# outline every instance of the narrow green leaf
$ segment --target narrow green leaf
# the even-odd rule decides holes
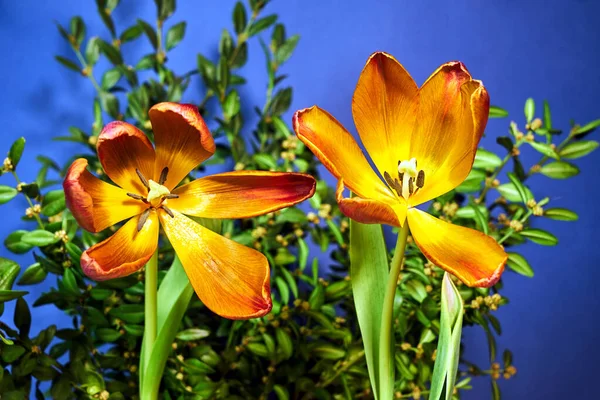
[[[121,77],[122,75],[119,69],[115,68],[106,71],[103,76],[101,81],[101,85],[103,89],[108,90],[115,86]]]
[[[576,136],[578,135],[582,135],[589,132],[593,131],[595,129],[600,126],[600,119],[597,119],[585,125],[574,130],[572,134]]]
[[[532,98],[528,98],[525,103],[524,111],[525,117],[528,123],[529,123],[533,120],[535,113],[535,104],[533,99]]]
[[[584,156],[590,153],[596,149],[599,144],[597,141],[589,140],[590,141],[580,140],[582,141],[573,142],[566,145],[560,152],[560,157],[568,159],[576,159]]]
[[[509,179],[518,193],[519,196],[521,201],[526,205],[528,201],[534,197],[527,187],[526,189],[525,185],[512,173],[508,173],[507,175]]]
[[[186,23],[187,22],[183,21],[171,27],[168,31],[166,35],[165,47],[167,51],[171,50],[179,44],[183,38],[185,34],[186,27]]]
[[[309,252],[308,246],[304,240],[305,239],[299,238],[298,241],[298,256],[299,266],[300,270],[304,270],[306,268]]]
[[[556,161],[545,165],[540,169],[540,173],[550,178],[557,179],[566,179],[574,176],[579,173],[579,169],[574,165],[567,162],[561,161]]]
[[[7,290],[0,290],[0,302],[4,302],[16,299],[25,295],[29,293],[27,291]]]
[[[494,153],[481,148],[479,148],[476,153],[474,161],[473,168],[488,170],[493,170],[498,167],[502,164],[502,160]]]
[[[79,73],[81,73],[83,69],[74,62],[64,57],[56,55],[55,59],[64,66],[70,69]]]
[[[380,374],[390,374],[394,371],[378,371],[379,359],[379,343],[383,304],[389,270],[385,243],[381,225],[362,224],[350,219],[350,247],[351,279],[354,299],[359,325],[362,336],[369,375],[375,398],[383,400],[393,397],[393,387],[381,388],[377,387],[378,378]],[[395,365],[391,363],[388,368],[393,369]]]
[[[56,243],[61,239],[53,233],[45,230],[34,230],[26,233],[21,237],[21,241],[32,246],[36,246],[41,247]]]
[[[558,159],[560,158],[555,149],[550,145],[545,143],[533,142],[528,142],[535,150],[542,154],[546,156],[554,159]]]
[[[288,60],[291,56],[296,47],[300,37],[299,35],[294,35],[288,39],[279,47],[275,53],[275,59],[279,65]]]
[[[492,118],[503,118],[508,116],[508,112],[504,109],[497,106],[496,106],[491,105],[489,111],[489,117]]]
[[[46,270],[44,270],[39,262],[36,262],[28,267],[18,281],[18,285],[31,285],[36,284],[42,282],[46,278],[47,274]]]
[[[247,23],[247,16],[245,7],[241,1],[238,1],[234,7],[233,16],[233,21],[235,33],[239,35],[245,30]]]
[[[23,153],[26,141],[24,137],[20,137],[13,142],[8,152],[8,156],[14,169],[16,168],[20,161]]]
[[[544,216],[551,219],[563,221],[574,221],[578,220],[578,215],[574,212],[564,208],[551,208],[544,211]]]
[[[0,289],[7,290],[11,289],[14,282],[20,271],[20,265],[14,261],[1,257],[0,258]]]
[[[515,185],[511,181],[511,183],[502,184],[495,188],[503,197],[512,202],[521,202],[523,198],[521,194]],[[533,194],[531,192],[527,187],[523,185],[525,188],[527,198],[533,198]]]
[[[533,242],[541,245],[552,246],[556,245],[558,243],[558,239],[550,233],[540,229],[525,229],[521,231],[520,230],[519,234],[529,239]]]
[[[544,108],[543,117],[544,125],[543,125],[545,129],[550,130],[552,129],[552,121],[550,109],[549,104],[547,100],[544,100],[543,104]]]
[[[442,284],[441,303],[440,332],[438,341],[437,354],[432,377],[429,400],[437,400],[441,398],[445,386],[445,394],[444,399],[450,400],[452,397],[458,364],[463,315],[463,301],[460,293],[450,278],[449,274],[445,272]]]
[[[18,193],[18,191],[14,188],[9,186],[1,185],[0,186],[0,204],[4,204],[13,199]]]
[[[194,328],[190,328],[185,330],[184,330],[177,333],[176,338],[183,341],[193,341],[202,339],[208,337],[210,333],[207,329]]]
[[[527,277],[534,277],[534,272],[530,265],[524,257],[517,253],[508,252],[507,266],[515,272]]]
[[[253,36],[268,28],[270,26],[274,24],[277,20],[278,16],[274,14],[265,17],[256,21],[250,26],[249,31],[249,36]]]

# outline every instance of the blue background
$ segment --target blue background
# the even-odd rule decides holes
[[[265,14],[278,13],[289,34],[298,33],[302,36],[296,53],[282,70],[290,76],[286,82],[294,87],[292,110],[318,104],[336,117],[354,133],[350,102],[356,81],[367,57],[375,50],[386,50],[403,63],[419,84],[440,64],[452,60],[462,60],[476,78],[483,80],[495,105],[505,107],[522,128],[524,99],[532,95],[540,106],[544,98],[550,102],[555,126],[568,130],[570,118],[582,124],[600,117],[600,80],[598,76],[599,2],[581,0],[551,1],[440,2],[427,0],[418,2],[339,0],[278,1],[267,7]],[[538,175],[528,182],[538,196],[550,195],[552,206],[569,208],[578,212],[581,220],[574,223],[538,220],[536,226],[554,231],[561,243],[555,249],[527,244],[522,251],[537,272],[532,280],[506,272],[504,293],[512,302],[497,313],[504,329],[499,345],[513,349],[518,376],[500,383],[504,399],[534,399],[591,398],[597,377],[599,350],[596,333],[600,303],[598,291],[600,249],[595,228],[600,212],[596,204],[600,166],[598,153],[577,161],[583,173],[567,181],[553,181]],[[35,155],[44,154],[64,161],[77,146],[51,140],[52,136],[65,135],[72,125],[88,130],[92,122],[91,107],[94,91],[90,83],[52,60],[57,53],[73,59],[72,52],[56,30],[53,19],[67,26],[70,17],[79,13],[88,23],[88,32],[108,37],[91,1],[12,1],[0,0],[0,69],[2,80],[0,95],[0,148],[3,153],[17,136],[26,136],[28,143],[20,170],[21,180],[30,181],[36,177]],[[186,39],[169,55],[171,66],[182,73],[195,68],[197,52],[214,56],[222,27],[230,27],[234,1],[180,1],[171,23],[188,20]],[[245,104],[264,104],[266,73],[258,42],[251,41],[249,61],[243,72],[251,83],[241,92]],[[152,1],[124,0],[114,15],[119,33],[138,17],[153,21],[155,13]],[[487,347],[482,330],[466,329],[467,357],[486,365]],[[20,199],[2,207],[2,239],[18,225],[27,205]],[[51,307],[34,309],[34,332],[51,323],[68,324],[70,319]],[[508,119],[490,121],[482,145],[493,151],[499,150],[494,138],[507,133]],[[489,380],[482,378],[473,380],[475,390],[463,396],[467,399],[490,399]],[[149,45],[125,45],[130,62],[151,51]],[[183,100],[199,102],[204,90],[196,80]],[[0,255],[19,260],[24,268],[32,262],[30,256],[15,257],[0,246]],[[0,184],[12,184],[11,177],[2,176]],[[533,152],[525,152],[525,160],[535,161]],[[12,320],[11,306],[1,318]],[[29,294],[31,302],[40,293]]]

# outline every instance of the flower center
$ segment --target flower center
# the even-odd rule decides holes
[[[384,172],[384,178],[389,187],[395,191],[397,195],[407,199],[412,195],[416,193],[424,186],[425,180],[425,174],[423,170],[417,170],[417,162],[416,158],[410,158],[412,159],[398,161],[398,167],[397,178],[393,178],[388,172]]]
[[[168,199],[178,198],[179,196],[175,194],[171,194],[168,188],[163,185],[166,182],[168,174],[168,167],[164,167],[162,171],[158,182],[151,180],[147,180],[139,169],[136,170],[137,175],[147,191],[147,197],[137,194],[128,192],[127,195],[132,198],[141,201],[148,206],[140,216],[138,220],[137,228],[138,232],[142,229],[149,216],[151,211],[157,209],[162,208],[169,216],[174,217],[173,212],[165,205]]]

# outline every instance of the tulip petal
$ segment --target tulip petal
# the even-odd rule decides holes
[[[397,175],[398,162],[410,158],[409,150],[416,119],[419,92],[416,84],[410,75],[398,61],[390,55],[382,52],[376,52],[369,58],[361,74],[353,97],[352,106],[353,118],[362,142],[382,176],[387,172],[393,176]]]
[[[489,95],[480,81],[473,80],[463,64],[459,62],[452,62],[443,65],[429,78],[421,88],[416,130],[410,148],[410,155],[418,160],[418,168],[425,171],[425,186],[410,198],[409,205],[414,206],[430,200],[451,190],[464,181],[471,169],[477,147],[488,119],[489,107]]]
[[[148,179],[152,179],[154,172],[154,150],[151,143],[144,133],[134,126],[126,122],[116,121],[106,125],[98,137],[97,145],[98,157],[106,174],[110,177],[110,179],[125,190],[141,195],[146,196],[147,190],[140,180],[136,172],[136,168]]]
[[[336,191],[336,199],[341,211],[348,217],[361,223],[368,224],[385,224],[400,227],[405,223],[407,208],[404,201],[396,201],[389,204],[379,200],[373,199],[365,199],[360,197],[344,198],[343,196],[344,184],[342,179],[339,179]]]
[[[305,174],[261,171],[238,171],[218,174],[198,179],[175,189],[172,194],[179,194],[179,198],[168,200],[168,207],[187,215],[209,218],[248,218],[264,214],[294,205],[310,197],[314,194],[316,183],[313,177]]]
[[[507,259],[507,255],[499,244],[491,237],[475,230],[445,222],[427,213],[411,207],[408,211],[408,221],[413,238],[424,255],[433,263],[456,276],[467,285],[473,287],[489,287],[494,285],[499,279],[503,271]]]
[[[99,232],[120,221],[141,213],[146,207],[142,202],[128,197],[125,190],[102,181],[94,176],[86,169],[88,164],[86,159],[81,158],[74,161],[67,172],[63,185],[67,206],[81,227],[91,232]]]
[[[165,103],[158,103],[149,110],[149,114],[154,134],[156,153],[156,158],[154,172],[154,180],[158,181],[162,171],[166,166],[169,170],[165,185],[169,190],[173,189],[186,175],[215,152],[215,145],[211,134],[195,106],[188,104]]]
[[[316,106],[298,111],[294,114],[293,121],[294,130],[299,138],[317,157],[336,178],[343,178],[346,186],[353,192],[364,198],[393,200],[395,196],[377,175],[369,163],[358,145],[350,133],[334,118],[330,114]]]
[[[122,277],[132,274],[146,264],[156,250],[158,242],[159,223],[156,211],[151,211],[139,233],[137,227],[140,216],[133,217],[122,226],[117,232],[107,239],[89,248],[82,254],[81,265],[85,274],[93,280],[100,281]]]
[[[270,294],[270,274],[267,259],[259,252],[218,235],[176,211],[172,211],[174,216],[170,216],[163,210],[159,210],[160,221],[191,282],[200,300],[215,313],[226,318],[235,319],[246,319],[260,317],[270,312],[272,305]]]

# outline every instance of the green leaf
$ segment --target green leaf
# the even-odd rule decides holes
[[[64,66],[68,68],[81,74],[83,69],[74,62],[64,57],[56,55],[55,59]]]
[[[154,29],[150,24],[143,20],[139,19],[138,18],[137,22],[144,32],[148,38],[153,48],[156,50],[158,46],[158,43],[156,33]]]
[[[463,312],[464,307],[462,298],[458,290],[450,278],[449,274],[445,272],[442,284],[440,328],[436,359],[433,372],[430,391],[429,400],[437,400],[441,398],[444,387],[445,385],[445,394],[444,399],[449,400],[452,398],[457,369],[460,350],[460,341],[462,328]]]
[[[293,354],[293,343],[291,338],[289,334],[282,329],[278,327],[275,332],[276,339],[278,352],[280,353],[283,360],[287,360],[291,358]]]
[[[520,200],[524,203],[522,204],[527,204],[528,201],[533,198],[531,191],[527,188],[525,186],[514,174],[509,172],[507,175],[509,179],[518,193]]]
[[[98,37],[93,37],[88,40],[85,51],[85,58],[88,64],[91,66],[95,65],[99,58],[99,54],[100,50],[98,44]]]
[[[26,141],[24,137],[21,137],[13,142],[9,150],[8,156],[15,170],[20,161],[23,153]]]
[[[502,160],[495,153],[479,148],[476,153],[474,161],[473,168],[488,170],[493,170],[497,168],[502,164]]]
[[[14,282],[20,271],[20,267],[19,264],[11,260],[1,257],[0,258],[0,289],[5,290],[10,290]]]
[[[559,156],[554,148],[550,145],[545,143],[533,142],[528,142],[535,150],[544,155],[551,158],[558,159],[559,159]]]
[[[544,128],[548,130],[552,130],[552,121],[550,109],[548,101],[544,100],[543,104],[544,108],[543,115]]]
[[[555,220],[566,221],[574,221],[578,220],[578,215],[574,212],[564,208],[552,208],[544,210],[544,216],[551,219]]]
[[[41,247],[56,243],[61,239],[53,233],[45,230],[35,230],[30,232],[25,233],[21,238],[22,242],[32,246],[36,246]]]
[[[274,385],[273,387],[273,391],[276,395],[277,396],[277,400],[288,400],[290,399],[288,391],[284,386],[278,385]]]
[[[139,23],[128,28],[120,34],[120,39],[121,43],[124,43],[137,39],[144,31],[141,25]]]
[[[497,106],[496,106],[491,105],[489,111],[489,117],[492,118],[503,118],[508,116],[508,112],[504,109]]]
[[[81,44],[85,37],[86,29],[85,25],[81,17],[76,16],[71,18],[70,25],[71,33],[74,38],[76,43],[79,45]]]
[[[299,35],[294,35],[286,40],[276,51],[274,56],[277,63],[281,64],[288,60],[291,56],[296,47],[300,37]]]
[[[41,213],[46,216],[53,216],[65,210],[66,206],[66,201],[65,196],[63,190],[55,190],[47,193],[44,197],[42,204],[42,208]]]
[[[597,141],[589,140],[590,141],[580,140],[582,141],[573,142],[566,145],[560,152],[560,157],[568,159],[576,159],[584,156],[590,153],[597,148],[599,144]]]
[[[525,117],[528,123],[529,123],[533,120],[535,113],[535,104],[533,99],[532,98],[528,98],[525,103],[524,111]]]
[[[540,229],[535,229],[525,229],[519,232],[520,235],[525,237],[529,239],[533,242],[541,245],[552,246],[556,245],[558,243],[558,239],[550,233]]]
[[[67,293],[77,296],[80,294],[80,293],[76,278],[73,272],[70,268],[66,268],[64,272],[62,282],[63,286]]]
[[[363,342],[369,375],[375,398],[383,400],[393,397],[393,386],[382,388],[378,387],[379,374],[393,374],[393,362],[389,364],[390,371],[378,371],[379,359],[379,345],[382,311],[389,271],[386,248],[383,235],[382,226],[374,224],[362,224],[350,219],[350,247],[351,279],[355,306]],[[386,380],[392,384],[391,380]]]
[[[114,329],[108,328],[98,328],[95,330],[97,338],[101,341],[106,342],[114,342],[120,338],[122,336],[120,332]]]
[[[18,285],[31,285],[39,283],[43,281],[46,277],[47,273],[38,261],[28,267],[18,281]]]
[[[179,259],[175,258],[159,288],[157,298],[157,336],[149,360],[144,359],[144,348],[148,344],[143,340],[141,353],[140,367],[143,378],[140,383],[140,398],[150,398],[152,393],[157,393],[161,382],[167,358],[172,350],[171,346],[176,335],[181,321],[194,292],[192,287]]]
[[[16,304],[14,312],[14,318],[13,318],[15,326],[19,329],[20,337],[28,337],[31,326],[31,313],[28,305],[26,301],[22,298],[18,298]]]
[[[484,181],[486,177],[485,172],[477,169],[472,169],[467,177],[456,189],[457,192],[462,193],[472,193],[477,192],[481,190],[481,186]]]
[[[308,246],[306,243],[303,238],[299,238],[298,241],[298,257],[299,267],[302,271],[306,268],[309,252]]]
[[[112,64],[117,65],[123,64],[123,59],[120,50],[116,48],[111,44],[110,44],[100,39],[97,42],[100,50],[109,60]]]
[[[317,357],[329,360],[337,360],[345,357],[346,353],[345,349],[338,348],[328,344],[318,344],[311,347],[310,352]]]
[[[176,338],[183,341],[193,341],[202,339],[208,337],[211,332],[205,329],[195,328],[190,328],[185,330],[184,330],[177,333]]]
[[[26,291],[6,290],[4,290],[0,289],[0,302],[4,302],[16,299],[25,295],[29,293]]]
[[[239,95],[236,90],[231,90],[226,97],[223,103],[223,113],[227,121],[239,113],[241,105],[240,103],[240,99]]]
[[[590,132],[594,130],[598,127],[600,126],[600,119],[597,119],[597,120],[590,122],[587,124],[574,130],[572,133],[575,136],[584,134]]]
[[[30,245],[21,241],[22,236],[29,231],[21,230],[16,230],[9,234],[5,240],[4,244],[7,248],[9,250],[14,253],[18,254],[22,254],[27,252],[34,247]]]
[[[113,316],[122,320],[127,323],[134,324],[141,324],[144,320],[144,306],[141,304],[123,304],[115,308],[113,308],[109,311],[109,315]]]
[[[104,74],[101,81],[101,85],[103,89],[108,90],[115,86],[121,77],[122,75],[119,69],[115,68],[114,68],[107,70]]]
[[[278,276],[275,279],[275,283],[277,287],[280,297],[281,301],[284,305],[288,305],[290,296],[289,293],[289,289],[285,281],[282,277]]]
[[[557,179],[566,179],[574,176],[579,173],[579,169],[574,165],[567,162],[561,161],[556,161],[545,165],[540,169],[540,173],[550,178]]]
[[[277,15],[273,14],[272,14],[256,21],[250,26],[249,31],[249,36],[253,36],[257,34],[266,29],[277,21]]]
[[[183,38],[185,34],[186,26],[186,22],[184,21],[179,23],[178,23],[171,27],[166,34],[166,38],[165,47],[167,51],[171,50],[179,44]]]
[[[527,261],[524,257],[517,253],[507,252],[508,256],[507,265],[513,271],[527,277],[534,277],[534,272],[531,267]]]
[[[247,23],[247,17],[246,10],[242,2],[238,1],[234,7],[233,16],[233,21],[235,33],[239,35],[245,30]]]
[[[0,185],[0,204],[4,204],[13,199],[18,193],[18,192],[15,188],[9,187],[11,186]]]
[[[503,197],[512,202],[521,202],[523,198],[522,198],[521,194],[515,185],[511,181],[511,183],[502,184],[495,188]],[[525,188],[527,198],[533,198],[533,194],[531,192],[527,187],[523,185]]]

